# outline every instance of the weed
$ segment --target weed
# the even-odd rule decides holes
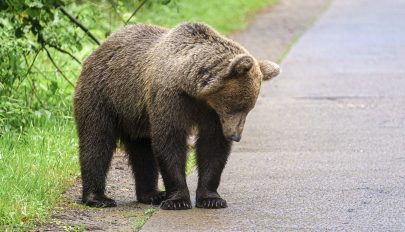
[[[152,215],[152,214],[156,212],[157,208],[151,207],[144,211],[143,215],[141,215],[136,217],[135,220],[133,227],[135,231],[139,231],[147,221]]]

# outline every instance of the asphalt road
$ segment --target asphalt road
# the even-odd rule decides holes
[[[281,230],[318,231],[331,230],[368,231],[405,231],[405,0],[336,0],[311,29],[302,36],[282,63],[283,74],[273,81],[264,85],[256,107],[247,120],[242,142],[236,145],[223,175],[219,193],[228,201],[229,208],[222,210],[195,209],[181,212],[159,211],[147,223],[142,231],[258,231]],[[189,181],[191,191],[195,190],[195,174]]]

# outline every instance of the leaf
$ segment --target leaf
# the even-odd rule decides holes
[[[30,7],[42,8],[44,6],[40,1],[36,0],[37,1],[30,2],[29,1],[27,5]]]
[[[58,90],[59,86],[58,88],[58,83],[55,81],[51,81],[51,85],[50,83],[49,90],[53,93],[51,94],[56,94],[54,93]]]
[[[161,3],[163,5],[167,5],[172,1],[170,0],[161,0],[160,4]]]
[[[116,12],[119,12],[118,5],[114,0],[108,0],[108,1],[113,8]]]

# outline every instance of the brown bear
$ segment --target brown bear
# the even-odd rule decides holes
[[[270,79],[279,73],[279,66],[269,61],[257,61],[242,46],[220,35],[208,26],[198,23],[184,23],[170,30],[160,27],[148,25],[138,25],[125,27],[112,35],[94,52],[85,61],[74,93],[74,114],[77,126],[79,141],[81,174],[83,187],[82,202],[87,205],[97,207],[111,207],[117,204],[105,195],[106,177],[118,138],[122,141],[132,167],[136,185],[136,197],[139,202],[149,204],[161,204],[161,209],[191,209],[189,191],[186,183],[185,168],[187,149],[187,139],[194,127],[198,129],[198,137],[195,145],[199,178],[196,199],[196,207],[209,208],[227,208],[227,203],[217,192],[222,172],[230,152],[232,141],[240,141],[247,113],[254,107],[262,81]],[[159,192],[157,183],[160,171],[166,192]]]

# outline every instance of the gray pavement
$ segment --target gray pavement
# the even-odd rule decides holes
[[[344,230],[355,231],[405,231],[405,1],[395,0],[336,0],[322,17],[295,45],[282,64],[283,74],[274,81],[264,84],[257,105],[248,118],[242,142],[235,145],[229,162],[225,170],[219,191],[228,202],[229,208],[221,210],[196,209],[178,212],[160,210],[147,222],[142,231],[288,231],[293,230],[306,231]],[[195,191],[195,175],[189,179],[190,191]]]

